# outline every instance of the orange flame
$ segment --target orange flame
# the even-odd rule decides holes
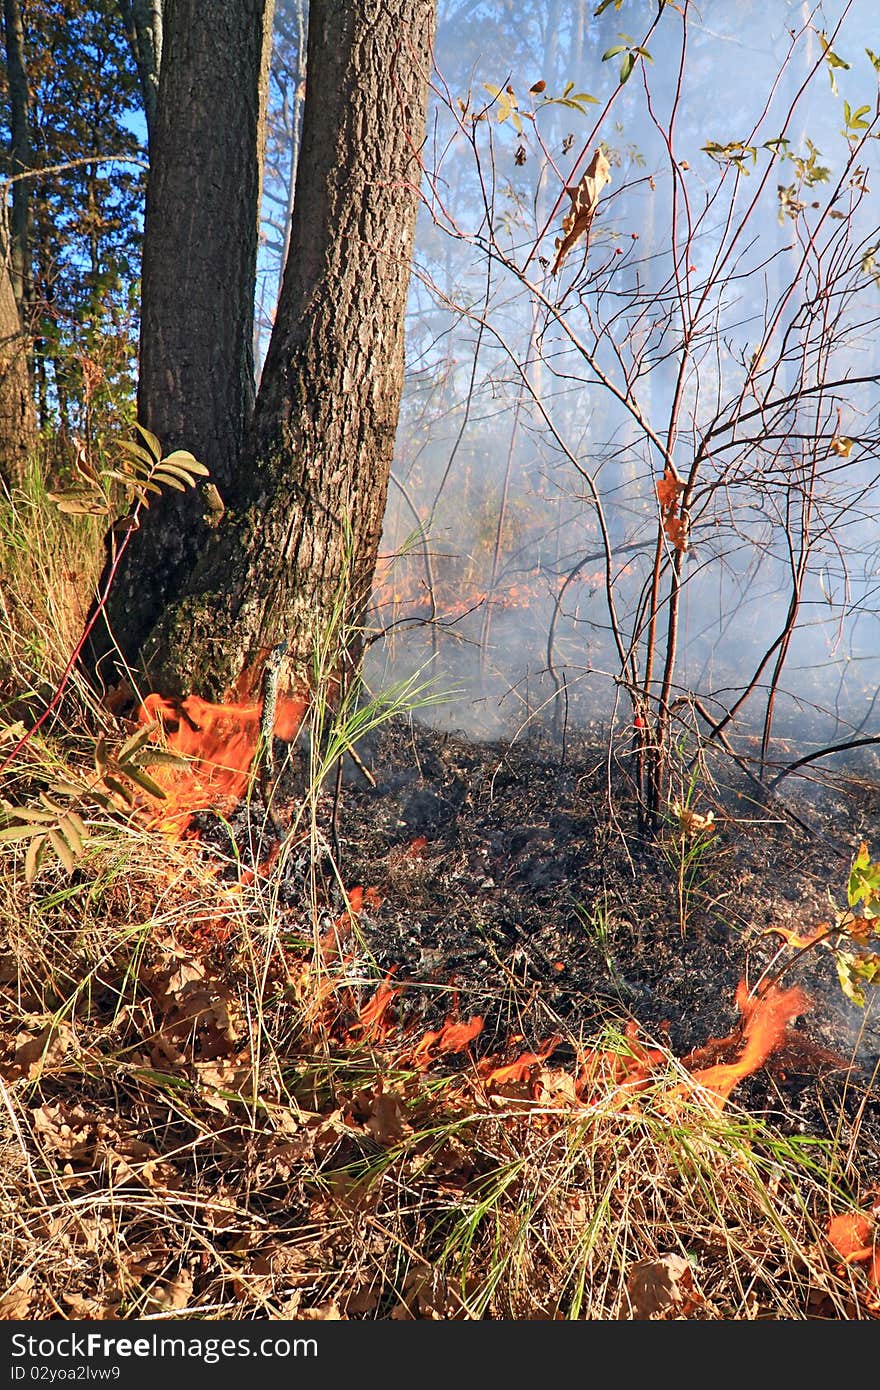
[[[532,1079],[534,1070],[543,1064],[559,1044],[561,1038],[557,1036],[549,1039],[541,1045],[537,1052],[526,1051],[511,1063],[499,1066],[493,1065],[495,1058],[488,1058],[478,1064],[477,1070],[487,1085],[496,1086],[511,1084],[522,1084]]]
[[[627,1054],[611,1050],[591,1050],[579,1055],[579,1070],[576,1085],[576,1091],[579,1098],[584,1099],[588,1086],[600,1080],[635,1090],[645,1086],[658,1065],[664,1061],[666,1054],[661,1050],[647,1047],[638,1040],[638,1025],[630,1020],[625,1031],[630,1050]]]
[[[439,1030],[427,1032],[409,1054],[410,1063],[420,1070],[426,1069],[438,1056],[463,1052],[482,1031],[484,1024],[483,1016],[474,1015],[465,1023],[448,1019]]]
[[[380,1043],[385,1041],[395,1024],[389,1017],[389,1011],[395,999],[401,992],[401,988],[390,986],[390,973],[361,1011],[357,1023],[350,1029],[352,1037],[359,1035],[360,1040]]]
[[[805,934],[801,934],[793,930],[776,925],[767,928],[762,935],[776,934],[780,936],[787,945],[797,950],[804,950],[827,938],[831,933],[830,923],[826,922],[821,922],[813,930]]]
[[[733,1063],[719,1064],[694,1071],[694,1079],[718,1097],[719,1109],[723,1106],[736,1085],[761,1067],[772,1054],[784,1046],[789,1036],[788,1026],[793,1019],[811,1009],[811,1002],[798,986],[782,990],[773,985],[762,995],[751,995],[744,982],[737,987],[736,1002],[742,1017],[739,1034],[734,1034],[718,1043],[738,1042],[743,1046],[739,1056]],[[692,1054],[689,1060],[693,1062],[700,1054]]]
[[[567,575],[553,576],[537,568],[517,582],[502,581],[490,592],[452,570],[435,575],[433,606],[444,620],[455,620],[489,602],[495,612],[530,608],[556,590],[562,590],[568,583]],[[379,613],[395,613],[402,608],[412,615],[418,612],[428,612],[432,609],[432,596],[422,575],[413,567],[399,567],[397,556],[380,556],[376,568],[372,597],[373,608]],[[580,575],[581,583],[594,585],[604,580],[604,570]]]
[[[156,765],[150,772],[166,793],[167,800],[155,822],[163,828],[181,835],[186,830],[195,812],[208,809],[228,810],[238,802],[247,789],[249,771],[258,746],[261,714],[260,703],[211,703],[194,694],[180,700],[150,694],[138,711],[138,721],[144,725],[158,720],[167,749],[192,760],[185,769]],[[296,737],[305,715],[306,699],[285,698],[278,701],[275,724],[275,735],[288,741]]]
[[[864,1261],[873,1255],[873,1247],[872,1236],[875,1222],[867,1212],[851,1212],[839,1214],[831,1218],[828,1226],[827,1237],[832,1248],[848,1263]]]
[[[829,1244],[841,1258],[845,1265],[864,1264],[867,1281],[870,1290],[868,1305],[870,1312],[880,1312],[880,1236],[874,1214],[862,1211],[838,1214],[830,1219],[826,1234]]]

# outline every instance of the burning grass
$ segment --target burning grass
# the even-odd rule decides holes
[[[392,765],[342,803],[340,857],[331,855],[332,771],[346,741],[309,753],[308,810],[278,817],[252,789],[259,707],[212,707],[194,697],[144,710],[186,766],[151,768],[167,791],[161,814],[141,794],[89,801],[75,862],[47,853],[26,875],[27,837],[0,843],[0,1316],[7,1318],[688,1319],[875,1319],[879,1313],[876,1206],[880,1164],[870,1159],[873,1078],[845,1079],[823,1131],[789,1122],[778,1106],[748,1106],[748,1087],[769,1076],[783,1099],[785,1067],[819,1067],[796,1023],[819,1008],[798,983],[741,985],[733,1027],[717,1027],[734,994],[704,945],[696,967],[703,991],[669,1023],[658,982],[675,977],[673,950],[696,942],[701,912],[690,902],[683,936],[679,878],[633,874],[628,840],[579,841],[585,823],[556,804],[566,777],[527,758],[523,778],[485,753],[451,748],[406,727],[392,743]],[[77,728],[44,729],[14,757],[6,785],[19,803],[50,784],[102,787],[126,774],[140,793],[152,753],[136,733],[90,771],[89,711],[79,710]],[[614,843],[625,869],[617,895],[587,881],[586,864],[608,871]],[[377,715],[352,714],[349,730],[360,736],[397,709],[393,700]],[[582,767],[573,778],[580,804],[602,804]],[[469,758],[466,771],[447,777],[442,759]],[[591,912],[570,899],[575,877]]]
[[[796,990],[775,988],[760,998],[740,996],[741,1024],[705,1052],[678,1060],[665,1040],[610,1022],[590,1040],[562,1031],[541,1046],[479,1053],[485,1020],[457,1015],[455,995],[445,991],[446,1022],[417,1032],[396,1016],[405,987],[370,970],[363,948],[362,920],[383,910],[378,893],[353,892],[341,913],[329,901],[315,914],[283,907],[281,885],[295,847],[287,845],[260,874],[194,841],[176,842],[132,822],[106,827],[71,881],[54,865],[29,889],[21,880],[16,846],[6,847],[0,894],[3,1064],[3,1316],[23,1318],[539,1318],[872,1318],[877,1315],[873,1214],[851,1158],[835,1139],[785,1137],[729,1100],[736,1078],[785,1047],[791,1020],[808,1006]]]

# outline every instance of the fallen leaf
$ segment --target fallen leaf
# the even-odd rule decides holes
[[[91,1160],[94,1151],[95,1137],[95,1123],[83,1110],[60,1101],[53,1104],[48,1103],[34,1110],[31,1117],[34,1130],[44,1145],[55,1152],[63,1161],[74,1161]]]
[[[160,1312],[179,1311],[187,1307],[193,1293],[193,1278],[189,1270],[183,1270],[170,1280],[158,1280],[149,1288],[147,1306],[152,1311]]]
[[[68,1308],[73,1319],[80,1320],[116,1320],[118,1316],[118,1304],[103,1303],[94,1298],[88,1298],[74,1293],[61,1293],[61,1302]]]
[[[36,1080],[55,1064],[61,1062],[69,1052],[76,1050],[76,1041],[72,1030],[65,1022],[52,1019],[36,1037],[23,1033],[16,1040],[18,1044],[12,1062],[2,1069],[6,1079],[20,1079]]]
[[[687,807],[676,801],[671,806],[672,813],[678,820],[680,828],[685,835],[691,835],[713,833],[716,828],[714,821],[714,811],[711,810],[704,814]]]
[[[400,1098],[392,1092],[383,1092],[374,1098],[371,1104],[370,1111],[364,1123],[366,1130],[376,1142],[383,1146],[388,1146],[399,1141],[412,1132],[412,1128],[405,1120]]]
[[[693,1302],[693,1279],[691,1267],[687,1259],[679,1255],[669,1254],[655,1260],[642,1260],[631,1266],[627,1279],[625,1293],[627,1308],[620,1311],[619,1318],[627,1320],[663,1320],[680,1316],[687,1306]]]
[[[17,1321],[23,1321],[29,1319],[34,1288],[34,1283],[29,1274],[22,1274],[0,1297],[0,1320]]]
[[[346,1320],[335,1299],[308,1309],[300,1309],[298,1316],[304,1320]]]

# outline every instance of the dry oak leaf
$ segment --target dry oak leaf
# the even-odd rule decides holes
[[[169,1280],[158,1279],[148,1288],[146,1309],[155,1313],[178,1312],[186,1308],[192,1296],[194,1283],[192,1274],[185,1269]]]
[[[674,512],[677,507],[678,498],[685,485],[681,480],[675,477],[673,473],[666,471],[662,477],[655,480],[655,484],[659,505],[664,512],[669,511]]]
[[[674,817],[678,820],[681,832],[685,835],[693,835],[715,833],[716,827],[714,821],[714,811],[710,810],[705,814],[698,812],[676,800],[672,803],[671,810]]]
[[[346,1320],[345,1315],[340,1310],[338,1303],[334,1299],[307,1309],[300,1309],[298,1315],[301,1320]]]
[[[562,226],[563,236],[556,241],[556,255],[551,270],[553,277],[557,274],[566,256],[582,237],[587,237],[585,252],[589,245],[589,232],[602,190],[611,179],[610,164],[602,150],[597,148],[579,184],[565,188],[572,202],[571,210],[563,219]]]
[[[60,1295],[61,1302],[67,1307],[72,1318],[78,1320],[118,1320],[121,1298],[115,1303],[100,1302],[97,1298],[90,1298],[74,1293],[65,1292]],[[115,1295],[119,1298],[118,1291],[114,1290]]]
[[[657,1259],[642,1260],[631,1266],[627,1279],[625,1294],[626,1304],[619,1313],[620,1318],[626,1320],[659,1320],[674,1319],[685,1316],[698,1299],[694,1292],[691,1266],[686,1258],[672,1253]]]
[[[0,1298],[0,1320],[17,1321],[27,1320],[31,1314],[32,1295],[35,1288],[34,1282],[29,1274],[22,1274]]]
[[[76,1052],[76,1041],[72,1029],[63,1021],[51,1019],[36,1037],[24,1032],[16,1037],[17,1046],[12,1063],[3,1066],[3,1073],[7,1081],[22,1078],[36,1081],[45,1071],[51,1071],[54,1064],[61,1063],[69,1051]]]
[[[94,1118],[90,1116],[81,1108],[67,1105],[62,1101],[45,1104],[32,1112],[31,1119],[34,1131],[43,1145],[56,1153],[63,1162],[80,1161],[93,1158],[96,1139]]]
[[[689,523],[686,517],[669,517],[664,523],[663,529],[668,539],[675,549],[683,553],[688,550]]]
[[[369,1113],[364,1122],[364,1127],[376,1143],[387,1146],[397,1143],[412,1132],[412,1128],[405,1119],[400,1097],[392,1092],[382,1092],[371,1101]]]

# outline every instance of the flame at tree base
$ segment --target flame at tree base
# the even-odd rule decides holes
[[[247,791],[250,773],[259,744],[262,703],[211,703],[194,694],[181,699],[152,694],[146,697],[138,712],[139,724],[158,723],[164,747],[189,759],[186,767],[153,766],[151,774],[165,792],[167,799],[155,821],[161,829],[183,835],[196,812],[212,809],[225,812],[235,807]],[[289,743],[297,736],[306,714],[307,699],[287,697],[278,699],[273,735]]]

